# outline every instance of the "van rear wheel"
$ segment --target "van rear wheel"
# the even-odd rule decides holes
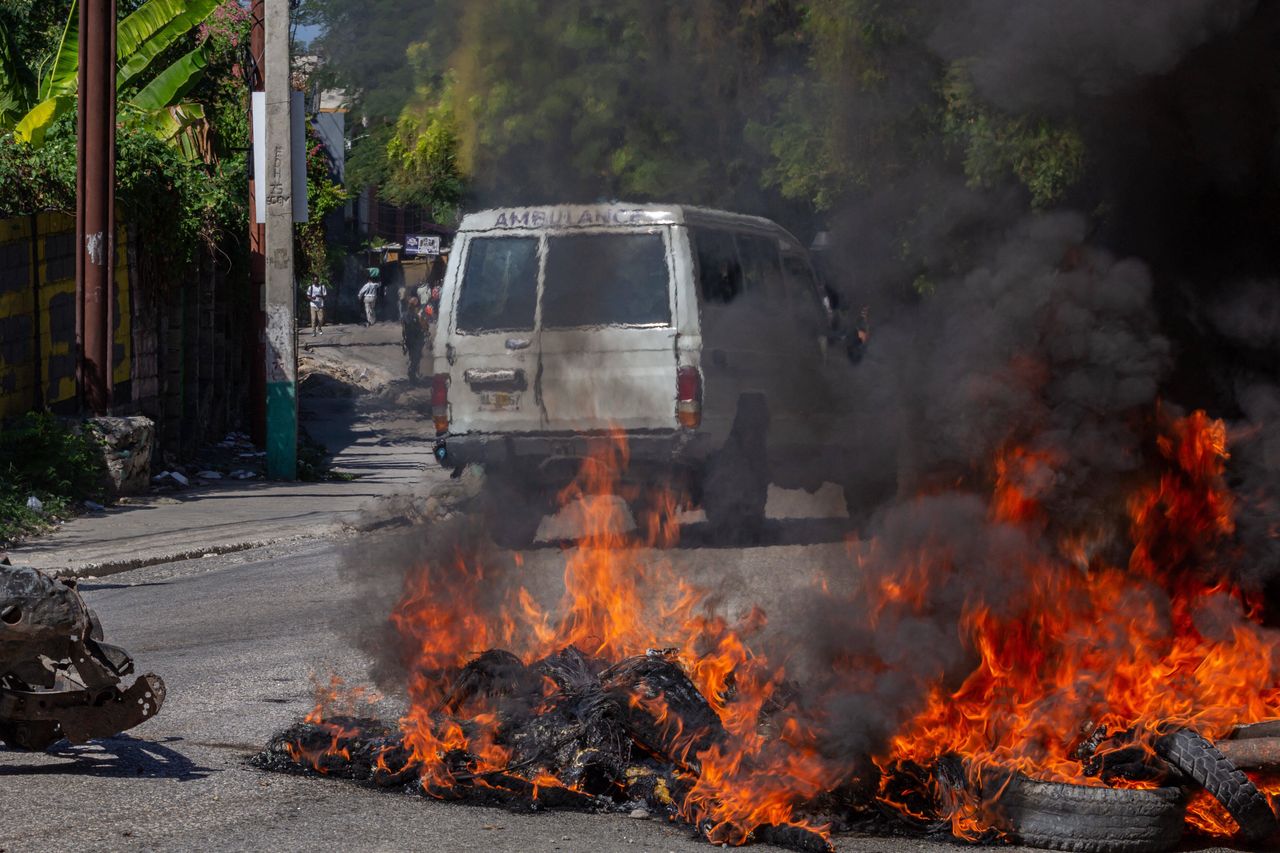
[[[531,484],[522,482],[519,477],[501,473],[491,473],[485,479],[482,502],[486,526],[490,537],[499,547],[515,550],[526,548],[533,544],[546,510],[545,490]]]
[[[702,506],[713,534],[717,540],[735,544],[750,544],[759,540],[764,524],[769,481],[767,458],[768,408],[763,396],[751,394],[741,397],[731,432],[724,446],[709,459],[702,485]]]

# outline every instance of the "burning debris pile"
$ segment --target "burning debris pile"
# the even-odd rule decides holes
[[[396,789],[409,785],[432,797],[492,804],[607,811],[636,810],[679,821],[702,773],[698,755],[712,748],[725,749],[729,738],[719,717],[676,659],[674,649],[655,649],[610,665],[571,646],[527,666],[511,652],[490,649],[465,665],[454,680],[447,699],[430,722],[438,737],[446,737],[428,765],[409,745],[411,738],[366,718],[313,716],[279,734],[255,762],[266,769],[293,771],[301,768]],[[711,841],[738,844],[754,839],[800,850],[830,850],[824,831],[794,822],[771,823],[767,808],[748,832],[706,818],[697,828]]]
[[[872,727],[869,713],[851,721],[850,701],[898,690],[912,664],[850,654],[829,659],[829,678],[798,681],[772,656],[763,613],[755,609],[734,625],[712,611],[707,593],[684,583],[651,545],[674,543],[674,501],[641,525],[641,537],[621,535],[615,494],[628,460],[624,442],[609,441],[562,498],[581,505],[587,536],[565,555],[565,591],[555,619],[521,583],[519,554],[508,568],[463,536],[449,546],[452,559],[412,570],[389,622],[407,675],[410,709],[392,728],[367,718],[333,715],[332,695],[303,722],[281,733],[255,761],[264,768],[335,775],[448,799],[590,809],[644,809],[691,825],[709,841],[736,845],[763,840],[800,849],[827,849],[831,828],[856,824],[890,832],[944,833],[973,842],[1012,839],[1040,846],[1089,851],[1159,851],[1174,847],[1186,829],[1255,844],[1277,828],[1269,794],[1280,792],[1279,763],[1266,761],[1272,740],[1226,741],[1238,724],[1280,717],[1279,637],[1263,625],[1260,595],[1186,567],[1211,564],[1230,549],[1232,498],[1224,485],[1225,427],[1200,413],[1178,418],[1158,412],[1153,454],[1161,473],[1134,486],[1123,507],[1128,555],[1117,552],[1113,532],[1098,528],[1094,539],[1065,538],[1059,552],[1040,552],[1027,544],[1052,524],[1030,488],[1056,460],[1051,454],[1011,447],[995,462],[991,500],[982,513],[1004,539],[981,557],[986,571],[1026,573],[1002,601],[962,589],[955,544],[917,535],[913,560],[896,553],[890,571],[874,542],[849,544],[861,573],[847,589],[824,588],[815,594],[865,639],[916,631],[949,594],[959,599],[956,672],[936,671],[915,703],[903,698],[898,718],[879,721],[887,735],[861,752],[848,746]],[[1252,759],[1248,778],[1205,738]]]

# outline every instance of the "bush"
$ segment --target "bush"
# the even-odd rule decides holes
[[[0,432],[0,543],[8,543],[22,535],[47,528],[51,521],[67,513],[73,503],[79,500],[102,497],[106,473],[104,459],[97,446],[98,440],[91,428],[70,429],[52,415],[32,412],[25,415]],[[26,506],[31,495],[43,502],[43,510],[35,513]]]

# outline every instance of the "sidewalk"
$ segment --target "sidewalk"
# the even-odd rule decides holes
[[[13,562],[78,575],[100,575],[153,564],[234,551],[277,542],[338,536],[370,502],[390,495],[426,489],[449,476],[432,458],[432,441],[420,417],[411,412],[387,411],[366,398],[311,397],[303,393],[299,417],[312,437],[334,454],[332,469],[357,476],[353,481],[294,483],[228,480],[167,495],[132,498],[128,503],[72,519],[53,534],[8,550]],[[404,372],[398,347],[392,352],[381,339],[393,332],[375,327],[368,340],[352,341],[353,349],[368,350],[355,358],[382,362],[391,374]]]

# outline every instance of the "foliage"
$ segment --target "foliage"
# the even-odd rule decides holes
[[[0,432],[0,543],[11,541],[19,535],[41,529],[52,518],[64,515],[74,501],[100,497],[103,490],[105,473],[103,457],[95,446],[98,439],[89,428],[70,429],[52,415],[32,412],[25,415]],[[27,508],[27,501],[32,495],[43,503],[43,510],[38,513]]]
[[[196,246],[217,244],[227,235],[241,232],[247,213],[247,180],[245,163],[248,129],[245,84],[233,73],[247,30],[247,20],[233,12],[220,14],[203,32],[209,71],[188,94],[198,100],[205,122],[192,150],[183,150],[159,138],[148,115],[135,111],[122,112],[117,130],[117,202],[120,218],[138,230],[157,259],[176,270],[191,262]],[[49,210],[74,210],[76,174],[75,117],[73,108],[46,127],[43,143],[38,146],[16,139],[14,133],[0,135],[0,217]],[[235,0],[223,5],[236,6]]]
[[[0,4],[0,127],[7,127],[18,121],[33,106],[39,71],[49,61],[65,26],[72,0],[3,0]]]
[[[1083,174],[1085,155],[1083,138],[1074,127],[1055,123],[1046,118],[1027,115],[1008,116],[982,103],[977,97],[963,63],[950,69],[942,87],[946,106],[942,129],[946,138],[962,150],[964,173],[971,185],[984,188],[999,185],[1011,172],[1030,191],[1033,207],[1042,208],[1060,200],[1069,188],[1076,184]]]
[[[325,219],[333,212],[342,208],[348,197],[341,186],[333,180],[332,165],[315,130],[308,125],[308,138],[306,172],[307,178],[308,221],[295,227],[295,273],[299,288],[304,289],[315,278],[327,279],[336,260],[327,243]]]
[[[203,117],[201,111],[183,101],[204,73],[209,61],[203,43],[187,46],[197,28],[223,0],[147,0],[117,24],[119,113],[135,113],[134,119],[162,138],[173,140],[188,136]],[[37,70],[30,67],[26,58],[5,50],[4,74],[0,79],[0,128],[12,130],[19,140],[40,146],[50,125],[73,108],[78,66],[78,19],[76,3],[71,3],[55,49]],[[4,20],[0,18],[0,43],[14,43]]]
[[[374,128],[392,125],[422,79],[421,68],[406,61],[406,52],[412,44],[429,33],[443,55],[447,55],[456,26],[451,5],[434,0],[364,0],[356,4],[349,0],[300,0],[298,17],[299,23],[324,25],[324,32],[311,46],[325,58],[316,80],[321,86],[345,88],[359,95],[350,116],[354,126]]]
[[[421,90],[417,99],[404,109],[386,146],[386,161],[389,166],[385,179],[383,197],[396,204],[416,205],[430,212],[436,222],[449,222],[453,220],[464,193],[465,185],[458,162],[459,143],[452,101],[449,92],[451,85],[446,81],[443,94],[437,95],[430,89]]]

